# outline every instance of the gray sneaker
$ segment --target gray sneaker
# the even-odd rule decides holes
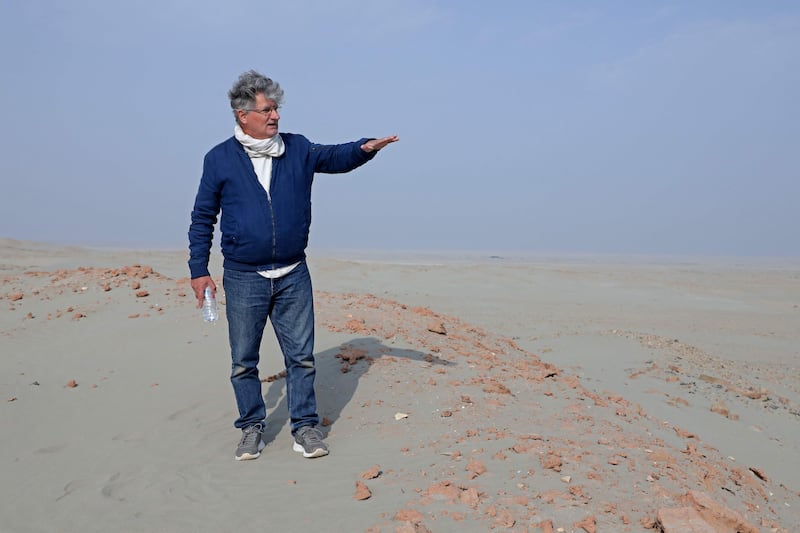
[[[242,436],[235,454],[236,461],[255,459],[259,457],[261,451],[265,446],[262,436],[263,432],[263,427],[261,423],[257,423],[242,430]]]
[[[315,458],[324,456],[329,453],[327,445],[322,440],[323,435],[320,430],[312,426],[303,426],[297,430],[294,436],[293,450],[302,453],[305,458]]]

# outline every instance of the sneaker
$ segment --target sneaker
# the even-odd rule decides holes
[[[263,427],[261,423],[257,423],[242,430],[242,436],[235,454],[236,461],[255,459],[259,457],[261,451],[265,446],[262,436],[263,432]]]
[[[323,435],[317,427],[309,426],[302,426],[294,435],[295,441],[293,444],[293,450],[302,453],[305,458],[314,458],[324,456],[329,453],[327,445],[322,440]]]

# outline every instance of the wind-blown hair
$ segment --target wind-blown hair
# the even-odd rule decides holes
[[[238,123],[237,110],[252,110],[255,103],[256,94],[262,93],[268,99],[274,100],[278,106],[282,105],[284,92],[278,83],[254,70],[250,70],[241,74],[228,93],[233,114]]]

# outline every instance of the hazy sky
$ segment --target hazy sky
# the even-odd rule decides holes
[[[800,3],[793,0],[652,2],[624,1],[405,1],[295,0],[282,2],[182,0],[123,2],[103,0],[1,0],[0,5],[0,175],[3,202],[0,237],[93,245],[183,247],[205,151],[232,134],[234,120],[225,94],[239,73],[252,67],[279,81],[286,93],[280,128],[326,144],[397,133],[402,139],[361,169],[346,175],[316,175],[311,246],[318,249],[437,250],[799,256],[800,247]]]

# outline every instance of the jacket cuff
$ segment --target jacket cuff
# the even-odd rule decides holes
[[[201,277],[210,276],[207,265],[195,265],[189,264],[190,274],[191,279],[195,279]]]

